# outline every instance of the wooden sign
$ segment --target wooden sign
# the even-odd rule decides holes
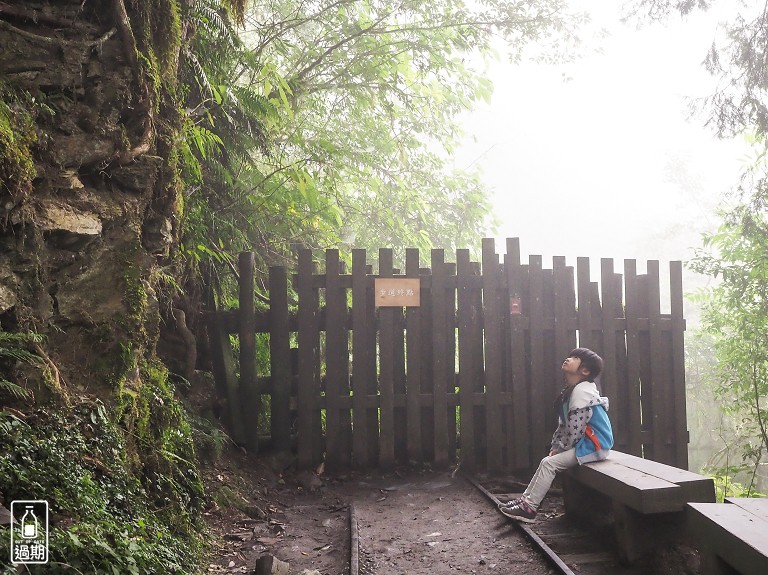
[[[374,280],[375,290],[375,303],[376,307],[420,307],[420,280],[417,278],[377,278]]]

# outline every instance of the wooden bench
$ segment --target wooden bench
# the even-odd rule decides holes
[[[700,551],[702,562],[702,574],[707,575],[730,575],[738,573],[742,575],[768,575],[768,498],[726,498],[726,503],[690,503],[688,507],[688,525]]]
[[[582,465],[568,470],[563,476],[566,514],[587,519],[602,510],[612,511],[613,528],[621,560],[626,563],[632,563],[660,543],[678,540],[684,530],[685,510],[687,502],[715,502],[714,482],[711,478],[667,465],[613,450],[605,461]]]

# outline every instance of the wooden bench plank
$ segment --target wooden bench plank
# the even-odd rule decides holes
[[[683,491],[684,502],[716,502],[716,497],[713,479],[696,473],[674,467],[651,460],[612,450],[607,458],[625,466],[654,476],[680,486]]]
[[[605,495],[641,513],[657,513],[677,511],[683,511],[685,504],[682,488],[676,484],[638,470],[629,468],[620,463],[609,458],[603,461],[578,466],[569,470],[570,475],[576,480]]]
[[[701,503],[693,502],[688,505],[690,510],[689,521],[692,533],[705,553],[715,554],[743,575],[765,575],[768,571],[768,523],[751,512],[735,504]]]
[[[678,540],[683,531],[686,503],[692,501],[701,501],[708,503],[715,500],[714,483],[712,479],[664,464],[612,450],[606,460],[575,467],[566,472],[564,481],[566,512],[577,516],[600,502],[593,499],[598,495],[610,499],[614,523],[614,532],[621,561],[630,564],[659,545]]]
[[[768,522],[768,497],[755,498],[725,497],[725,503],[734,504],[758,517],[759,518]]]

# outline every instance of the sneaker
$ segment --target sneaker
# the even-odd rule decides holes
[[[518,497],[505,502],[499,502],[497,507],[501,510],[503,508],[509,507],[518,504],[522,499],[522,497]]]
[[[524,500],[520,499],[500,508],[501,513],[510,518],[521,522],[530,523],[534,522],[537,514],[537,512],[527,503]]]

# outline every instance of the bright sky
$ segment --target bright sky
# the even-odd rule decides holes
[[[573,63],[560,65],[494,63],[489,74],[495,85],[492,103],[470,115],[465,126],[470,139],[459,158],[460,166],[479,165],[495,197],[495,211],[501,219],[498,250],[503,252],[503,237],[520,237],[522,254],[542,254],[547,268],[553,255],[565,255],[570,266],[577,256],[591,256],[597,265],[600,257],[616,257],[618,269],[625,258],[672,260],[689,258],[702,233],[718,223],[714,210],[721,195],[736,183],[745,148],[741,141],[719,142],[699,117],[689,121],[687,98],[709,95],[715,84],[701,64],[714,37],[719,14],[710,12],[640,29],[620,23],[617,0],[573,0],[593,15],[593,20],[611,34],[600,42],[602,53],[590,53]]]

